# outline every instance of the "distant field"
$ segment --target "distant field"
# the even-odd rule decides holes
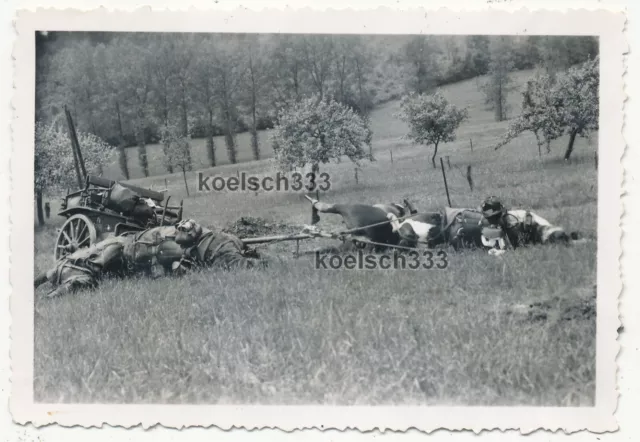
[[[499,259],[477,252],[451,253],[447,270],[415,271],[317,271],[309,258],[292,259],[293,244],[279,244],[260,249],[281,260],[265,272],[201,272],[182,279],[107,281],[99,290],[53,300],[38,300],[35,317],[35,396],[37,401],[141,403],[162,402],[180,403],[349,404],[538,405],[593,405],[595,390],[595,318],[589,316],[561,319],[561,306],[591,297],[596,285],[597,174],[592,161],[598,138],[577,140],[572,164],[562,162],[565,138],[552,144],[552,154],[539,157],[533,138],[525,135],[496,152],[491,148],[509,124],[495,122],[491,111],[486,109],[473,80],[443,88],[443,92],[454,104],[470,106],[470,119],[460,128],[457,141],[441,146],[441,156],[449,156],[452,168],[447,170],[453,206],[476,207],[487,195],[499,195],[509,207],[530,208],[553,222],[584,233],[589,243],[570,247],[537,247],[510,252]],[[401,140],[407,128],[394,117],[399,102],[390,102],[372,112],[375,163],[364,163],[356,184],[353,165],[347,161],[322,168],[332,176],[333,188],[320,198],[327,201],[376,203],[410,199],[420,210],[436,210],[447,205],[441,171],[431,167],[429,149]],[[299,226],[309,222],[310,206],[299,193],[197,193],[195,172],[188,177],[192,195],[187,198],[181,175],[161,175],[131,182],[160,189],[167,182],[172,199],[185,198],[185,215],[219,228],[246,215]],[[57,220],[36,234],[36,271],[49,267]],[[238,170],[259,175],[274,174],[273,160],[264,160],[203,170],[208,174],[235,175]],[[518,306],[546,300],[551,307],[547,319],[517,315]],[[322,214],[321,224],[329,230],[342,228],[338,217]],[[475,186],[470,192],[463,174],[471,164]],[[301,244],[305,251],[326,243],[319,240]],[[515,92],[509,99],[516,112],[521,98]],[[247,145],[240,158],[251,157]],[[518,73],[519,83],[530,73]]]

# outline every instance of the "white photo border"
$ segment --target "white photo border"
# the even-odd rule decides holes
[[[403,11],[381,8],[364,11],[265,9],[258,12],[242,8],[232,11],[153,11],[149,8],[118,12],[102,8],[91,11],[42,9],[19,13],[16,22],[17,38],[14,50],[15,58],[11,209],[12,228],[11,241],[12,388],[10,406],[14,420],[21,425],[30,422],[37,426],[55,423],[65,426],[101,426],[105,424],[128,427],[140,425],[146,428],[159,424],[166,427],[216,426],[222,429],[275,427],[287,431],[306,428],[404,431],[411,428],[429,432],[439,429],[462,430],[518,429],[526,434],[537,429],[604,432],[617,430],[615,412],[618,396],[616,388],[619,320],[618,299],[622,289],[620,264],[623,167],[621,163],[625,145],[622,134],[624,93],[623,56],[627,49],[624,33],[625,17],[620,10],[539,10],[531,8],[506,11],[487,7],[472,10],[416,9]],[[598,216],[596,378],[596,399],[594,407],[538,407],[344,406],[156,405],[46,404],[34,402],[33,391],[34,330],[33,249],[34,231],[31,223],[18,221],[34,219],[33,186],[35,80],[35,34],[37,30],[58,31],[316,33],[349,34],[427,34],[594,35],[600,38],[600,112],[598,190]]]

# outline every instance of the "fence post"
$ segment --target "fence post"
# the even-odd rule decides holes
[[[448,155],[446,157],[449,170],[450,168],[451,170],[450,156]]]
[[[311,210],[311,225],[313,225],[317,224],[320,220],[317,209],[312,203]],[[316,189],[316,201],[319,201],[319,189]]]
[[[446,194],[449,208],[450,207],[452,207],[449,192],[448,187],[445,170],[444,167],[444,163],[442,157],[440,157],[440,160],[443,177],[444,182],[445,186]]]
[[[390,158],[392,164],[393,162],[393,154],[391,149],[389,150],[390,154]]]
[[[355,179],[357,185],[358,183],[358,168],[356,167],[354,168],[355,174]]]
[[[165,189],[168,189],[168,185],[167,178],[164,178]]]
[[[471,165],[468,165],[467,168],[467,173],[466,177],[471,191],[473,191],[473,185],[472,174],[471,169],[472,171]]]
[[[471,137],[469,140],[470,142],[470,148],[472,152],[473,150],[473,145]]]

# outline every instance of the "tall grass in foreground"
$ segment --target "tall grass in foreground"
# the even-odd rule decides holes
[[[448,270],[388,271],[315,271],[310,260],[291,261],[262,272],[201,272],[187,279],[108,281],[99,291],[83,293],[37,304],[36,333],[35,398],[42,402],[191,403],[334,404],[593,405],[595,389],[595,318],[531,320],[512,311],[511,306],[551,297],[588,297],[595,289],[595,252],[593,243],[572,248],[554,247],[522,250],[500,259],[476,253],[451,255]]]

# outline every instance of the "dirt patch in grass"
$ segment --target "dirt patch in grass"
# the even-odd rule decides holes
[[[525,320],[530,322],[549,321],[557,322],[562,321],[594,320],[596,316],[596,293],[594,288],[593,294],[585,296],[574,296],[566,297],[554,296],[548,299],[537,301],[527,305],[519,305],[512,309],[512,313],[518,314]]]
[[[273,235],[295,234],[299,228],[283,223],[274,222],[270,222],[260,217],[242,217],[234,222],[227,224],[223,231],[237,236],[240,238],[246,238]]]

